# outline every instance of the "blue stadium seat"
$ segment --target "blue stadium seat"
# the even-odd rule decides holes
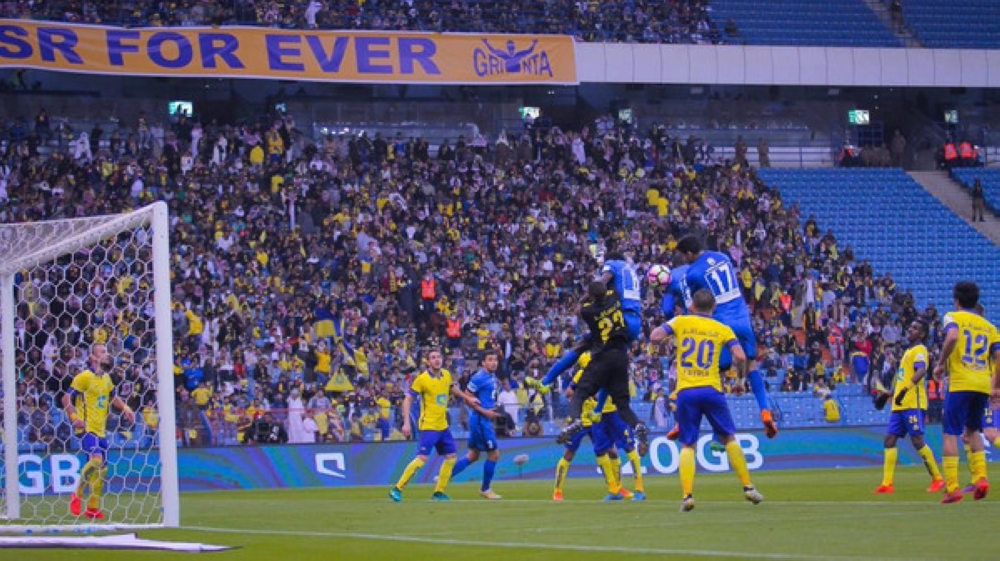
[[[957,2],[942,0],[905,0],[904,5],[904,20],[925,47],[938,48],[960,48],[993,49],[1000,48],[1000,4],[994,0],[964,0]]]
[[[843,0],[836,2],[813,0],[713,0],[711,4],[712,16],[721,30],[730,19],[736,23],[740,37],[726,37],[728,42],[743,42],[761,45],[807,45],[830,46],[885,47],[903,47],[902,43],[875,15],[862,0]]]
[[[879,274],[891,273],[897,284],[913,291],[919,307],[932,303],[940,310],[951,309],[951,289],[958,279],[976,280],[982,287],[1000,287],[1000,268],[993,266],[1000,258],[1000,249],[952,212],[901,170],[833,169],[800,171],[762,169],[759,176],[768,184],[779,189],[785,201],[799,204],[803,220],[815,215],[821,231],[834,230],[841,251],[850,244],[858,260],[869,260]],[[1000,292],[984,289],[983,302],[992,320],[1000,319]]]

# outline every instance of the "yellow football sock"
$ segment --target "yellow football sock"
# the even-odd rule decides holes
[[[980,450],[972,452],[969,458],[970,470],[972,474],[972,478],[973,482],[977,482],[981,479],[987,479],[987,465],[985,457],[985,451]]]
[[[693,484],[696,470],[695,449],[688,447],[683,447],[680,453],[679,464],[679,476],[681,481],[682,491],[682,499],[693,493]]]
[[[75,491],[77,495],[82,497],[86,486],[91,483],[91,476],[93,472],[101,467],[102,461],[91,458],[81,469],[78,484]]]
[[[425,462],[419,458],[416,458],[408,464],[396,485],[396,488],[401,490],[406,486],[411,479],[425,464]]]
[[[946,483],[946,488],[949,493],[957,491],[959,486],[958,479],[958,465],[959,461],[958,457],[950,456],[945,456],[942,461],[943,473]]]
[[[561,458],[558,463],[556,468],[555,487],[555,491],[561,492],[571,463],[564,458]]]
[[[733,440],[726,445],[726,449],[730,464],[733,470],[736,474],[744,487],[751,486],[751,481],[749,472],[744,454],[737,440]]]
[[[443,492],[450,481],[457,458],[453,458],[449,459],[445,459],[442,464],[439,470],[438,479],[435,488],[435,492]]]
[[[922,459],[927,470],[934,481],[940,480],[942,476],[938,468],[932,451],[930,447],[926,445],[918,451],[918,453]]]
[[[615,479],[614,472],[613,462],[606,454],[597,458],[598,463],[602,470],[606,481],[609,493],[616,494],[620,492],[620,483]]]
[[[968,468],[970,471],[970,475],[972,475],[972,462],[970,461],[972,453],[971,447],[965,443],[964,448],[967,460]]]
[[[612,473],[615,479],[617,485],[620,489],[623,485],[622,478],[621,457],[616,458],[609,458],[610,462],[613,472]]]
[[[882,486],[889,486],[893,484],[894,478],[894,474],[898,457],[898,448],[895,447],[891,448],[884,448],[884,457]]]
[[[635,491],[640,492],[644,492],[644,487],[642,471],[641,459],[637,451],[634,449],[628,453],[628,458],[631,463],[634,472],[635,486]]]
[[[91,493],[88,502],[88,509],[99,509],[103,492],[104,482],[107,472],[107,468],[102,467],[92,471]]]

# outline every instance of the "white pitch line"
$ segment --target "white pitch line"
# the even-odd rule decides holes
[[[766,499],[761,505],[802,506],[930,506],[938,505],[937,495],[928,495],[929,499],[925,501],[894,501],[890,499],[886,501],[872,500],[846,501],[779,501]],[[504,499],[497,501],[489,501],[482,499],[451,499],[450,501],[434,503],[444,505],[451,503],[466,504],[484,504],[501,505],[506,503],[511,504],[550,504],[554,505],[593,504],[603,503],[602,499],[573,499],[557,502],[550,499]],[[608,502],[610,508],[617,508],[613,505],[632,504],[672,504],[677,501],[670,499],[647,498],[647,500],[637,503],[628,500]],[[743,504],[746,500],[705,500],[699,499],[698,504]],[[390,503],[389,499],[372,499],[350,500],[344,499],[344,502],[379,502]],[[427,498],[412,498],[403,502],[420,504],[434,502]],[[1000,505],[1000,501],[985,501],[977,503],[983,505]]]
[[[441,545],[472,546],[508,549],[521,549],[586,552],[591,553],[612,553],[658,555],[684,555],[715,558],[731,558],[779,560],[839,561],[880,560],[891,559],[883,556],[877,557],[856,557],[811,555],[798,553],[794,554],[701,550],[648,548],[636,547],[533,543],[494,542],[413,536],[385,535],[360,533],[270,530],[189,526],[182,526],[183,530],[247,535],[288,536],[346,539]],[[908,557],[911,561],[916,558]]]

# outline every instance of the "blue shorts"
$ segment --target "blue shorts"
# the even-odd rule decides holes
[[[418,455],[429,456],[432,449],[436,450],[438,454],[443,455],[453,454],[457,451],[455,441],[449,429],[439,431],[429,430],[421,431],[418,449]]]
[[[690,446],[695,445],[698,439],[701,422],[703,417],[707,418],[717,438],[722,438],[735,434],[736,429],[724,394],[712,387],[697,387],[681,390],[678,394],[677,399],[676,418],[680,431],[679,439],[682,444]]]
[[[733,330],[733,331],[748,360],[754,360],[757,356],[757,352],[756,337],[751,324],[749,320],[731,323],[720,320]],[[732,364],[732,354],[728,346],[721,349],[720,358],[720,370],[728,370]]]
[[[618,449],[627,453],[632,451],[635,447],[634,436],[631,429],[623,420],[618,412],[614,411],[609,413],[604,413],[599,424],[607,439],[611,441]]]
[[[982,431],[984,426],[984,412],[989,405],[989,395],[984,393],[967,391],[954,391],[947,394],[945,399],[942,423],[944,434],[958,436],[964,434],[965,430]]]
[[[89,455],[100,454],[103,458],[107,458],[108,444],[107,439],[88,432],[83,435],[81,442],[81,447],[82,451]]]
[[[489,452],[497,449],[497,441],[494,426],[492,421],[477,414],[473,414],[470,419],[470,428],[468,440],[468,445],[469,449]]]
[[[640,313],[634,310],[624,310],[623,313],[624,318],[628,331],[629,343],[636,341],[642,333],[642,321]]]
[[[911,436],[919,436],[924,434],[925,423],[925,411],[921,409],[908,409],[906,410],[893,411],[890,416],[886,434],[898,437]]]

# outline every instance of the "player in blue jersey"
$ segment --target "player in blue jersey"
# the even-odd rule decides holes
[[[470,379],[466,391],[462,392],[466,402],[473,408],[469,423],[468,454],[457,462],[453,470],[453,476],[457,475],[479,459],[481,453],[485,451],[487,458],[484,467],[480,496],[489,500],[498,500],[503,498],[491,489],[491,484],[499,457],[499,453],[493,421],[499,415],[492,410],[496,407],[500,386],[496,374],[499,362],[499,353],[495,350],[486,350],[482,358],[482,368]]]
[[[749,309],[741,290],[736,270],[730,258],[722,253],[705,250],[697,237],[689,235],[679,239],[676,249],[689,265],[685,278],[687,294],[693,294],[701,289],[707,289],[715,296],[716,305],[712,318],[732,328],[746,354],[749,370],[746,374],[761,411],[761,418],[764,424],[766,435],[770,438],[776,437],[778,430],[768,404],[768,398],[762,373],[756,368],[756,337],[753,331]],[[724,348],[720,357],[720,368],[724,371],[729,369],[732,364],[732,354]]]
[[[610,288],[614,288],[621,299],[622,311],[628,331],[629,342],[633,342],[638,339],[642,328],[641,314],[642,308],[641,285],[640,278],[633,265],[627,262],[624,255],[619,252],[610,252],[606,255],[602,270],[602,281]]]

